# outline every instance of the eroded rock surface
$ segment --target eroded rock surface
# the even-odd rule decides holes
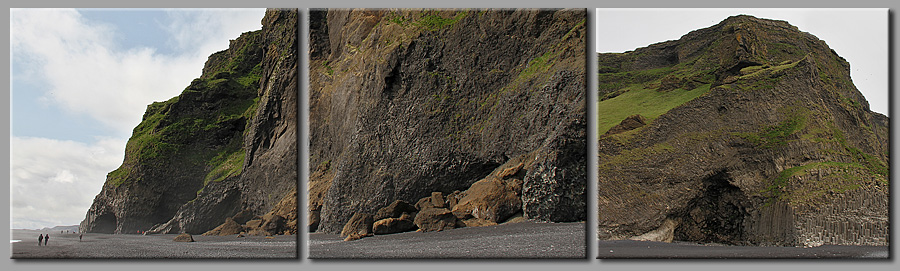
[[[519,196],[526,218],[546,221],[576,221],[585,219],[586,143],[585,122],[585,48],[586,12],[582,9],[510,9],[494,10],[462,9],[456,10],[335,9],[310,11],[310,204],[322,206],[318,231],[332,233],[339,232],[354,212],[374,212],[397,200],[413,203],[440,191],[444,201],[432,205],[450,207],[460,198],[446,200],[454,191],[464,191],[512,158],[533,152],[542,165],[537,171],[520,179],[524,188]]]
[[[691,31],[679,40],[662,42],[621,54],[599,54],[601,106],[624,108],[653,99],[668,101],[650,109],[665,112],[645,115],[650,123],[623,133],[602,135],[599,144],[599,238],[604,239],[622,239],[652,235],[668,237],[669,221],[677,222],[671,232],[673,240],[748,245],[887,245],[889,188],[888,117],[869,111],[869,105],[850,79],[849,64],[821,40],[785,22],[745,16],[733,16],[712,27]],[[618,123],[621,119],[607,119],[601,114],[599,123]],[[643,100],[637,102],[634,95],[642,95]]]

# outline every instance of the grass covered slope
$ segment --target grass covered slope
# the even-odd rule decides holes
[[[245,152],[241,149],[242,133],[247,127],[258,102],[256,92],[261,74],[260,59],[260,32],[249,32],[242,36],[238,56],[223,61],[216,67],[208,67],[209,74],[195,80],[179,95],[167,101],[150,104],[141,123],[135,128],[126,148],[126,160],[120,168],[110,173],[108,181],[116,187],[138,179],[129,177],[134,166],[145,166],[161,163],[170,163],[173,159],[192,167],[201,167],[206,173],[202,185],[210,181],[218,181],[240,174]]]
[[[655,230],[668,229],[668,236],[684,241],[763,245],[885,245],[888,231],[888,118],[868,110],[868,104],[849,79],[849,65],[822,41],[784,22],[735,15],[712,27],[692,31],[678,40],[655,44],[626,53],[600,55],[600,110],[599,235],[601,239],[619,239],[636,237]],[[648,120],[645,126],[627,126],[627,131],[602,135],[608,129],[632,114],[640,114]]]

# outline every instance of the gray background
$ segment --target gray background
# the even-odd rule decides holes
[[[158,270],[162,269],[239,270],[263,269],[268,270],[398,270],[411,269],[444,270],[493,269],[536,270],[558,269],[573,270],[721,270],[798,269],[821,270],[897,270],[900,265],[891,260],[872,261],[848,260],[840,261],[826,260],[595,260],[596,250],[595,215],[588,215],[587,260],[521,260],[387,261],[314,261],[307,259],[305,233],[300,235],[300,260],[263,260],[245,261],[223,260],[145,260],[141,261],[109,260],[3,260],[3,270]],[[742,7],[801,8],[805,7],[844,8],[856,7],[891,8],[890,31],[891,50],[896,47],[894,41],[899,29],[894,14],[900,6],[900,1],[873,0],[811,1],[764,0],[724,3],[713,0],[695,0],[681,1],[645,0],[590,1],[582,0],[544,0],[496,1],[472,0],[436,1],[389,0],[373,1],[351,0],[303,1],[268,0],[239,1],[235,0],[216,1],[160,0],[131,3],[120,3],[111,0],[41,1],[12,0],[2,3],[6,8],[21,7],[128,7],[136,8],[153,7],[270,7],[299,8],[301,12],[301,60],[305,60],[306,8],[329,7],[362,7],[379,8],[402,7],[461,8],[518,8],[522,7],[541,8],[587,8],[589,22],[594,22],[594,8],[683,8]],[[593,23],[588,23],[588,75],[595,74],[596,60],[594,55]],[[589,76],[588,112],[596,112],[596,76]],[[305,180],[308,175],[306,163],[308,138],[301,137],[301,180]],[[596,121],[589,117],[589,153],[596,153]],[[588,192],[589,214],[596,214],[594,192]],[[596,190],[596,172],[589,170],[589,191]],[[5,108],[2,119],[2,129],[9,129],[9,108]],[[891,51],[890,77],[894,78],[899,72],[892,68],[898,57]],[[306,86],[306,66],[304,62],[300,69],[302,91]],[[301,94],[301,112],[306,112],[307,95]],[[590,168],[596,168],[596,155],[589,157]],[[6,257],[11,254],[9,246],[5,246],[0,254]],[[1,149],[8,154],[10,145],[4,144]],[[302,124],[301,135],[305,135],[308,127]],[[300,205],[305,206],[305,195],[301,194]],[[9,218],[9,198],[4,211]],[[10,175],[8,166],[3,169],[4,176]],[[9,222],[1,229],[9,233]],[[898,189],[895,184],[891,194],[897,195]],[[2,47],[9,52],[9,43],[5,42]],[[3,136],[8,141],[10,132],[6,130]],[[893,200],[892,211],[898,208],[897,202]],[[305,182],[300,182],[301,191],[305,191]],[[9,85],[9,70],[4,82]],[[9,54],[2,56],[9,64]],[[891,105],[897,98],[891,94]],[[301,217],[305,218],[305,210],[301,210]],[[9,105],[10,94],[4,104]],[[9,195],[9,184],[4,191]],[[9,13],[5,14],[7,27]],[[301,120],[305,120],[306,114],[301,114]],[[9,165],[8,155],[4,158]],[[893,79],[889,86],[893,89]]]

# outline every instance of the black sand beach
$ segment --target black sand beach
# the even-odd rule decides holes
[[[297,258],[297,235],[267,237],[251,236],[239,238],[235,236],[207,236],[193,235],[194,242],[173,242],[174,234],[154,235],[120,234],[84,234],[83,240],[79,241],[79,234],[29,230],[12,230],[12,239],[22,241],[11,243],[12,259],[80,258],[111,258],[134,259],[159,258]],[[48,246],[37,246],[37,236],[42,233],[51,235]]]
[[[585,223],[546,223],[522,222],[494,226],[465,228],[436,232],[411,232],[369,237],[354,241],[345,242],[336,234],[327,234],[315,233],[309,235],[309,258],[315,259],[380,258],[560,258],[585,258]]]
[[[689,243],[669,243],[642,241],[616,240],[614,241],[599,241],[598,259],[673,259],[677,258],[686,259],[698,259],[702,258],[713,259],[772,259],[776,258],[797,259],[889,259],[889,248],[885,246],[841,246],[827,245],[809,248],[793,247],[766,247],[744,246],[708,245]]]

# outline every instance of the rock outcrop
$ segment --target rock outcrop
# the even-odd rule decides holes
[[[456,228],[463,225],[459,219],[449,210],[445,208],[427,208],[417,213],[415,217],[414,222],[419,231],[439,231]]]
[[[377,235],[398,233],[410,231],[417,229],[413,219],[407,212],[398,217],[391,217],[378,220],[373,224],[373,232]]]
[[[205,236],[219,236],[236,235],[242,233],[245,229],[233,219],[229,217],[230,218],[226,218],[225,222],[219,226],[201,235]]]
[[[178,97],[149,105],[141,123],[136,127],[126,146],[125,160],[119,168],[109,174],[100,194],[96,196],[80,227],[81,232],[126,233],[145,231],[152,233],[204,233],[220,225],[225,219],[240,213],[244,218],[262,215],[273,210],[284,197],[296,192],[297,168],[297,10],[268,10],[262,21],[262,30],[245,33],[230,43],[229,49],[211,55],[205,65],[201,77],[194,80]],[[292,205],[281,206],[282,217],[288,219],[289,232],[296,232],[296,198]]]
[[[821,40],[783,21],[767,20],[744,15],[731,17],[714,26],[690,32],[679,40],[663,42],[623,53],[600,54],[600,135],[630,115],[641,114],[648,124],[601,136],[599,144],[599,239],[673,240],[748,245],[816,246],[824,244],[847,245],[888,245],[888,210],[889,202],[888,117],[870,111],[865,99],[852,83],[847,62]],[[604,111],[606,107],[625,112]]]
[[[359,239],[363,237],[369,236],[373,234],[373,230],[374,220],[372,214],[362,213],[355,213],[345,225],[344,225],[340,234],[341,237],[346,237],[348,241],[353,240]]]
[[[318,231],[332,233],[340,231],[354,213],[373,213],[397,200],[414,203],[437,192],[423,204],[443,207],[449,219],[456,219],[448,209],[462,200],[454,191],[465,191],[513,158],[532,153],[535,166],[523,170],[516,184],[503,186],[521,186],[516,199],[503,199],[504,204],[517,205],[526,218],[544,221],[580,221],[586,218],[585,48],[586,10],[517,9],[485,10],[472,9],[420,10],[394,10],[338,9],[310,11],[310,192],[309,207],[320,208]],[[416,222],[430,208],[419,206]]]
[[[192,235],[186,233],[182,233],[173,238],[173,241],[178,242],[194,242]]]

